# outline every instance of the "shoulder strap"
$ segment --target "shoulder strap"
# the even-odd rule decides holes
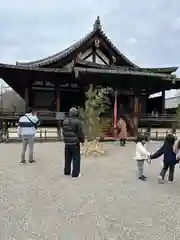
[[[38,123],[33,122],[25,113],[25,117],[34,125],[35,128],[37,124]]]

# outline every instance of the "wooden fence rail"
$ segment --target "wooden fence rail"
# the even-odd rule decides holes
[[[62,132],[58,135],[57,129],[53,128],[39,128],[37,131],[36,136],[36,140],[39,141],[59,141],[63,140]],[[11,128],[5,131],[0,131],[0,142],[9,142],[20,141],[20,139],[17,134],[17,130],[15,128]],[[153,130],[153,128],[151,132],[143,131],[142,132],[147,135],[150,140],[154,140],[158,141],[160,140],[164,140],[165,136],[167,136],[167,134],[172,132],[171,129],[165,129]],[[104,141],[111,141],[118,140],[113,137],[104,137]],[[177,137],[180,137],[180,131],[179,129],[176,133]],[[134,140],[134,138],[133,137],[129,137],[128,140]],[[139,129],[139,132],[141,132],[141,129]]]

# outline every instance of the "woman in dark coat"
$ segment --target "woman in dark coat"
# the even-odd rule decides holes
[[[159,156],[164,155],[163,164],[163,168],[160,173],[159,180],[160,183],[163,183],[164,181],[165,176],[168,169],[169,169],[169,175],[168,180],[171,182],[173,182],[174,178],[174,172],[175,166],[177,162],[176,158],[176,154],[174,150],[175,137],[171,134],[168,134],[165,140],[163,145],[162,146],[157,152],[150,156],[151,159],[155,159],[161,157]]]

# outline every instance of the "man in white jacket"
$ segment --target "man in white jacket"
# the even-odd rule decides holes
[[[145,181],[148,178],[146,177],[145,177],[143,173],[144,169],[144,163],[147,158],[150,157],[150,154],[146,149],[144,145],[145,144],[146,140],[145,136],[141,135],[137,138],[136,143],[136,153],[135,160],[137,161],[138,173],[138,178],[141,180]]]
[[[25,156],[27,148],[28,144],[29,146],[29,163],[32,163],[36,161],[33,158],[34,141],[37,127],[39,126],[39,120],[36,115],[36,114],[33,113],[33,109],[32,108],[28,108],[27,112],[24,116],[20,117],[18,125],[18,135],[22,140],[22,144],[23,144],[22,148],[21,159],[21,164],[25,164]]]

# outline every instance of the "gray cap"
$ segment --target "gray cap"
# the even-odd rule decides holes
[[[72,107],[69,111],[69,116],[74,117],[76,117],[78,114],[78,110],[74,107]]]

